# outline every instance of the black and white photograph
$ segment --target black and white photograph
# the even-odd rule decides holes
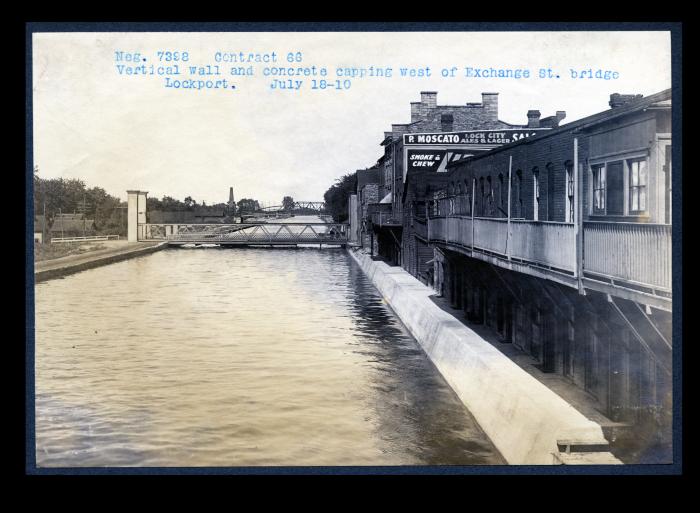
[[[250,473],[271,468],[284,473],[325,472],[370,473],[488,473],[502,467],[565,473],[573,466],[605,472],[677,472],[679,463],[678,338],[674,339],[673,297],[680,271],[673,233],[680,172],[675,72],[679,23],[594,31],[585,24],[507,29],[431,24],[425,30],[393,24],[294,24],[168,25],[30,23],[27,28],[28,147],[26,208],[34,226],[27,228],[31,335],[27,338],[29,473],[130,472],[134,470]]]

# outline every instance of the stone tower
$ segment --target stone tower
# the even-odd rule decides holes
[[[230,189],[228,204],[229,210],[228,215],[231,216],[235,215],[236,207],[235,201],[234,200],[234,196],[233,189],[231,186]]]

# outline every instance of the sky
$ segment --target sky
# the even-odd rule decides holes
[[[526,111],[536,108],[545,118],[560,110],[567,111],[566,123],[607,109],[610,93],[649,95],[671,87],[671,53],[669,32],[478,32],[146,33],[34,33],[33,38],[33,126],[34,162],[43,178],[78,178],[124,200],[128,189],[146,190],[150,197],[192,198],[208,204],[226,202],[232,186],[236,199],[255,198],[265,205],[278,205],[286,194],[297,200],[320,201],[328,187],[344,174],[372,166],[383,152],[380,142],[393,123],[410,123],[410,102],[420,101],[420,91],[438,91],[437,105],[459,105],[481,101],[481,92],[499,92],[499,119],[514,124],[527,124]],[[165,88],[165,76],[120,74],[116,65],[133,66],[136,62],[116,61],[118,51],[131,55],[138,53],[139,65],[171,66],[159,52],[188,52],[188,62],[179,62],[181,74],[170,79],[190,79],[189,66],[219,65],[220,76],[192,77],[196,80],[226,80],[236,88],[201,89]],[[393,77],[353,78],[348,89],[312,89],[312,76],[291,77],[304,82],[299,90],[269,88],[273,77],[262,75],[265,67],[326,67],[328,81],[335,84],[337,68],[392,67]],[[464,68],[530,69],[530,79],[464,77]],[[277,63],[216,63],[216,52],[224,54],[276,54]],[[572,79],[571,70],[617,71],[618,79]],[[431,76],[400,77],[400,68],[430,68]],[[252,65],[254,76],[231,76],[229,68]],[[539,68],[552,69],[560,78],[538,79]],[[457,68],[454,77],[442,77],[442,71]]]

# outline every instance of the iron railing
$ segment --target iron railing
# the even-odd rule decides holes
[[[60,243],[83,242],[101,241],[114,240],[119,240],[121,236],[117,235],[106,235],[102,236],[66,237],[55,237],[51,238],[51,243]]]
[[[308,244],[346,244],[348,237],[348,225],[336,223],[272,223],[260,224],[243,223],[239,224],[139,224],[139,240],[164,240],[175,243],[202,243],[252,245],[285,245]]]

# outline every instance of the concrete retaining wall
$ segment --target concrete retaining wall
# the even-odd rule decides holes
[[[506,460],[511,464],[552,464],[566,461],[560,457],[557,441],[563,441],[581,446],[607,446],[601,427],[588,419],[560,397],[522,369],[490,344],[430,300],[433,291],[399,267],[390,267],[386,263],[372,260],[369,256],[358,251],[348,250],[387,302],[406,326]],[[580,453],[577,463],[621,463],[608,452]]]
[[[83,259],[77,262],[72,262],[60,263],[51,267],[52,260],[44,263],[50,267],[43,269],[35,269],[34,278],[35,283],[57,278],[85,270],[140,256],[152,253],[167,247],[167,241],[159,244],[136,248],[131,248],[125,251],[110,253],[103,255],[95,255],[92,259],[90,254],[81,255]]]

